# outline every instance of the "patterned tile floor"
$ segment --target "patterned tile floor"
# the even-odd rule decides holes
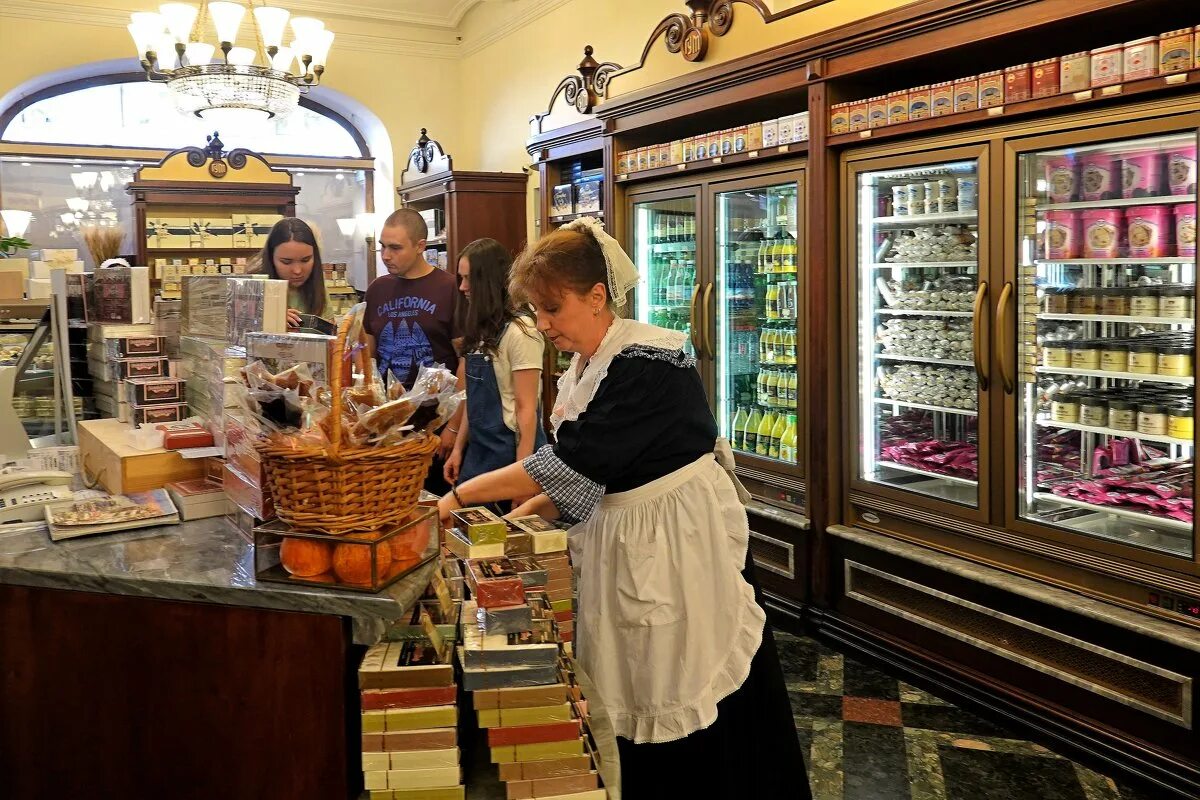
[[[848,657],[815,640],[777,631],[776,637],[798,732],[805,752],[814,800],[1165,800],[1161,793],[1131,788],[1023,738],[1020,733],[999,726]],[[469,800],[502,800],[506,796],[484,751],[466,768]]]
[[[806,754],[814,800],[1163,800],[1152,792],[1133,789],[1023,738],[1021,734],[1001,727],[846,656],[812,639],[776,632],[777,640],[799,735]]]

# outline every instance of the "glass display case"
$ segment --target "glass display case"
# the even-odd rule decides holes
[[[696,356],[699,331],[693,323],[696,303],[698,298],[696,200],[693,196],[642,201],[633,204],[633,255],[640,274],[646,277],[637,294],[637,320],[688,334],[685,350]]]
[[[795,465],[799,460],[797,414],[799,375],[799,260],[798,200],[801,183],[794,181],[770,186],[751,186],[716,193],[716,284],[718,295],[715,310],[716,415],[722,436],[728,438],[735,452]],[[705,335],[705,347],[713,350],[713,343]]]
[[[1015,297],[1017,342],[1015,372],[1019,422],[1020,473],[1017,514],[1027,521],[1191,559],[1193,555],[1196,202],[1196,134],[1190,133],[1129,139],[1023,153],[1018,161],[1019,243]]]
[[[863,481],[972,507],[979,507],[980,400],[982,367],[977,328],[986,286],[979,273],[979,159],[964,159],[891,169],[866,166],[856,173],[855,230],[856,241],[859,426],[858,478]]]

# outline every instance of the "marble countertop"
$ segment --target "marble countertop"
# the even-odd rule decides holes
[[[352,620],[354,643],[370,645],[378,642],[389,624],[405,616],[427,587],[436,563],[426,564],[376,595],[255,581],[253,546],[219,517],[166,526],[53,542],[45,531],[0,531],[0,584],[72,590],[344,616]]]

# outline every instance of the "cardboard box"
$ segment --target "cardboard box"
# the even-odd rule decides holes
[[[954,106],[954,113],[960,113],[979,109],[979,81],[975,76],[954,80],[953,88]]]
[[[931,91],[930,86],[925,85],[912,88],[908,92],[908,104],[909,108],[908,117],[910,121],[928,118],[931,114]]]
[[[1038,98],[1046,97],[1058,94],[1060,89],[1059,73],[1060,69],[1059,59],[1054,58],[1034,62],[1031,69],[1031,98]]]
[[[153,216],[146,219],[146,236],[148,249],[184,249],[192,247],[192,220],[189,218]]]
[[[458,747],[431,750],[413,751],[400,751],[389,753],[383,753],[388,759],[390,769],[398,770],[411,769],[427,769],[441,767],[457,766],[460,762],[461,755]]]
[[[421,751],[452,748],[457,746],[456,728],[440,728],[408,731],[396,731],[383,733],[376,749],[388,752],[396,752]],[[364,749],[367,744],[376,744],[372,741],[364,741]]]
[[[1178,30],[1167,32],[1160,35],[1158,44],[1159,58],[1159,72],[1165,74],[1190,70],[1194,64],[1193,47],[1193,28],[1186,28]]]
[[[19,300],[24,298],[27,283],[29,279],[25,277],[22,271],[11,271],[0,268],[0,299],[9,300]],[[0,266],[5,263],[0,259]]]
[[[868,127],[873,128],[882,127],[888,125],[888,100],[886,96],[879,96],[871,98],[868,102]],[[780,141],[784,143],[783,132],[781,128]],[[790,134],[787,140],[790,143]]]
[[[177,453],[160,449],[148,451],[135,450],[128,443],[129,426],[115,419],[81,421],[77,424],[81,457],[88,473],[96,477],[107,491],[113,494],[124,494],[162,488],[166,483],[201,478],[204,473],[203,459],[185,460]]]
[[[421,688],[443,687],[454,683],[454,668],[452,663],[436,664],[413,663],[408,654],[413,648],[413,642],[386,642],[374,646],[368,650],[358,673],[360,689]]]
[[[978,85],[978,108],[984,108],[1002,106],[1006,101],[1006,74],[998,70],[983,73],[979,76]],[[1026,70],[1026,80],[1028,75]]]

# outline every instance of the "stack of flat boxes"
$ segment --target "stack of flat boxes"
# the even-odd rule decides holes
[[[461,800],[465,798],[457,736],[458,698],[452,659],[439,664],[437,653],[427,641],[408,640],[380,643],[368,651],[359,672],[362,706],[362,741],[364,784],[371,800]]]
[[[128,422],[134,422],[134,411],[131,406],[127,381],[133,378],[162,379],[171,380],[175,374],[178,365],[167,357],[165,338],[155,335],[152,324],[120,325],[88,324],[88,369],[92,379],[92,389],[97,410],[105,416]]]
[[[159,281],[159,296],[164,299],[178,300],[182,298],[182,285],[185,278],[196,275],[244,275],[247,271],[248,261],[246,257],[191,257],[187,258],[155,258],[154,263],[154,278]]]
[[[500,530],[509,556],[466,560],[464,574],[473,599],[463,603],[461,660],[464,689],[471,692],[480,727],[485,729],[492,762],[496,763],[509,800],[602,800],[608,796],[600,781],[579,694],[567,677],[569,671],[561,657],[563,641],[548,588],[554,584],[567,599],[558,606],[571,613],[572,589],[565,534],[539,518],[514,521],[499,520],[482,509],[466,509],[456,513],[457,529],[447,534],[466,541],[473,548],[494,547]]]

